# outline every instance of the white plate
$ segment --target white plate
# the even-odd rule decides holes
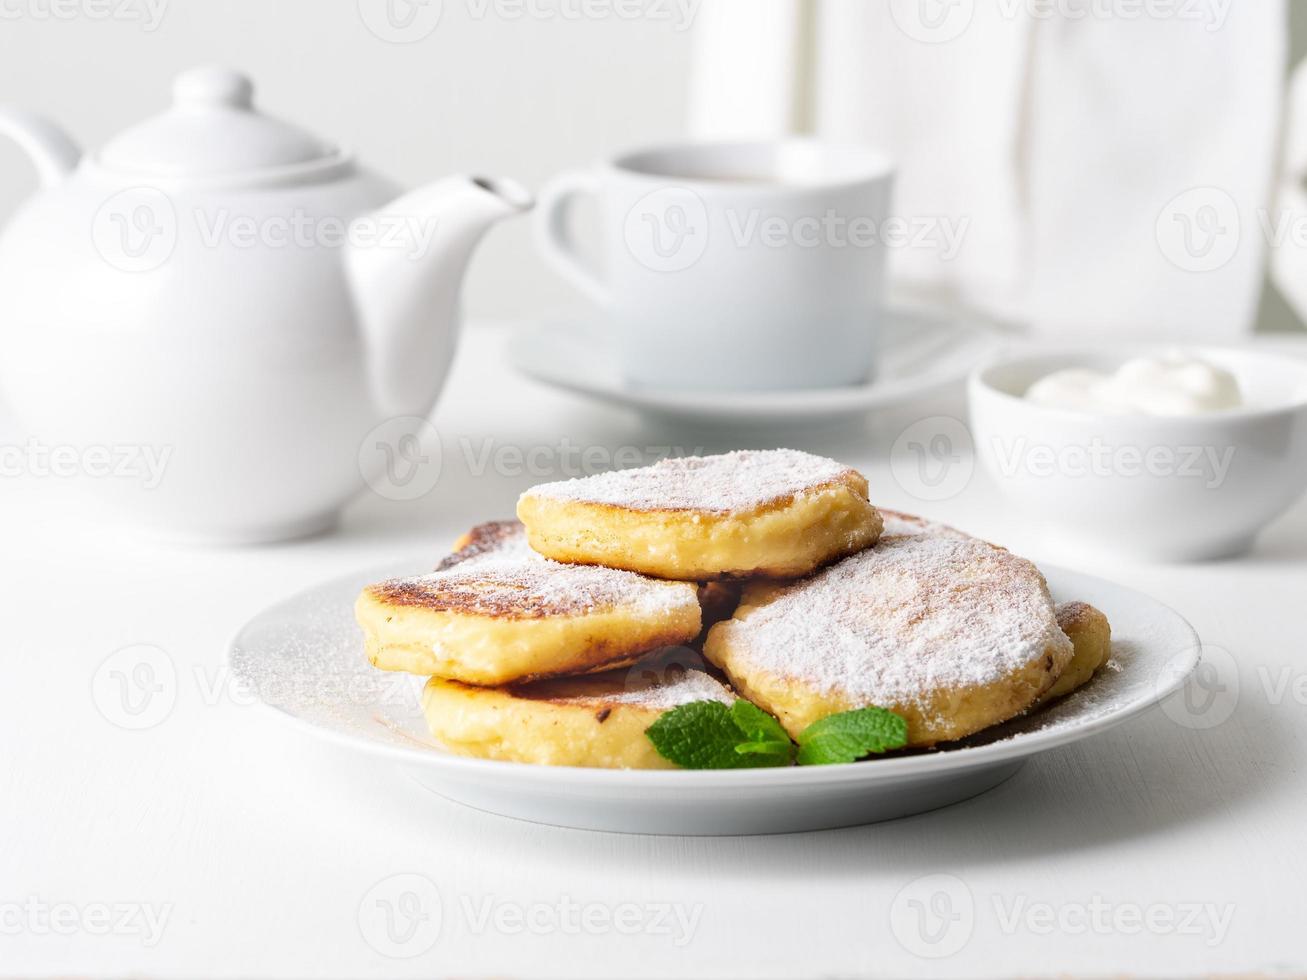
[[[242,627],[228,651],[235,678],[260,700],[325,737],[396,762],[433,793],[484,810],[541,823],[618,832],[690,835],[778,833],[846,826],[904,816],[963,800],[996,786],[1016,772],[1027,757],[1089,736],[1124,721],[1178,689],[1199,660],[1199,637],[1177,613],[1147,596],[1102,580],[1055,568],[1043,569],[1056,600],[1082,599],[1104,611],[1112,624],[1114,669],[1103,670],[1085,687],[1046,709],[982,733],[963,747],[843,765],[724,771],[629,771],[540,766],[465,758],[449,754],[429,737],[417,701],[422,679],[373,669],[366,661],[351,608],[360,589],[371,580],[420,571],[422,562],[336,579],[273,606]]]
[[[632,386],[622,378],[613,346],[612,333],[601,321],[559,320],[522,327],[509,342],[509,360],[519,372],[548,385],[664,418],[735,424],[767,424],[824,421],[863,414],[910,400],[962,379],[978,362],[997,351],[1005,342],[995,329],[977,321],[919,311],[891,310],[886,315],[876,377],[866,384],[846,387],[764,392],[702,392]]]

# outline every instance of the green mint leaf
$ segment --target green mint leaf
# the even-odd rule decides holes
[[[732,718],[741,731],[753,741],[768,743],[774,742],[792,746],[791,738],[776,718],[745,699],[737,699],[731,707]]]
[[[828,716],[810,725],[799,735],[798,761],[800,765],[817,765],[854,762],[867,756],[902,747],[907,743],[907,725],[903,718],[885,709],[877,707],[867,707]]]
[[[793,745],[776,720],[747,702],[737,700],[731,707],[716,701],[695,701],[664,712],[645,732],[661,756],[685,769],[751,768],[789,765],[793,758]]]
[[[765,742],[748,742],[736,746],[735,751],[742,755],[752,755],[768,758],[767,766],[787,766],[792,763],[794,755],[794,746],[788,739],[784,742],[769,741]]]

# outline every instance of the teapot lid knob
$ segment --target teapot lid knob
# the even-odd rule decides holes
[[[248,76],[231,68],[211,66],[190,69],[176,76],[173,86],[173,105],[165,112],[132,127],[112,139],[97,156],[98,162],[113,170],[140,176],[156,176],[182,179],[246,174],[333,159],[339,155],[338,148],[304,130],[259,112],[253,105],[253,84]]]
[[[201,67],[184,71],[176,77],[173,87],[174,102],[179,106],[224,106],[236,109],[251,109],[253,104],[253,85],[249,77],[237,71],[222,67]]]

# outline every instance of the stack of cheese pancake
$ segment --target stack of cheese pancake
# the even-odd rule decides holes
[[[672,768],[644,733],[664,711],[693,701],[747,699],[777,717],[792,736],[829,714],[870,706],[888,708],[907,720],[909,747],[927,747],[966,736],[1071,692],[1108,660],[1111,634],[1103,614],[1081,602],[1055,608],[1042,575],[1029,561],[951,528],[872,507],[863,476],[831,460],[785,449],[665,460],[652,466],[537,486],[520,498],[517,521],[491,522],[470,530],[431,574],[373,584],[363,591],[355,609],[374,666],[427,676],[422,703],[432,734],[460,754],[543,764],[633,768]]]

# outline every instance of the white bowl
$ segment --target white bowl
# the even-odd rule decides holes
[[[1049,524],[1063,541],[1075,549],[1169,562],[1227,557],[1247,551],[1258,531],[1288,508],[1307,488],[1307,362],[1243,349],[1195,348],[1192,353],[1235,374],[1248,405],[1238,409],[1188,417],[1102,415],[1038,405],[1022,397],[1033,382],[1055,370],[1078,366],[1110,371],[1131,357],[1163,354],[1163,347],[1071,351],[1013,354],[973,371],[968,386],[972,433],[977,453],[990,475],[1021,512]]]

